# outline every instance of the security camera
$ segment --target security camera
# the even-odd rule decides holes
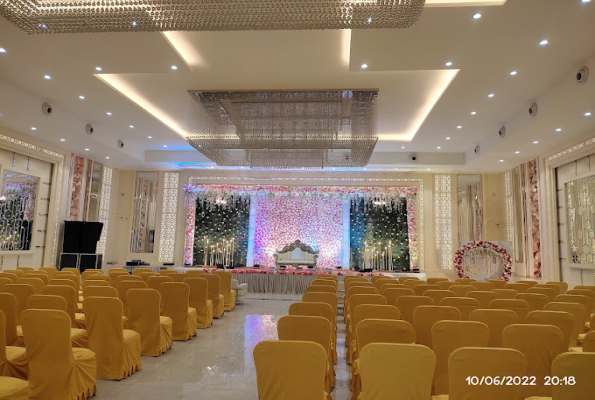
[[[87,124],[86,127],[86,132],[88,135],[92,135],[94,133],[94,129],[92,125],[91,124]]]
[[[584,66],[578,71],[576,75],[576,79],[579,84],[584,84],[587,80],[589,75],[589,71],[588,67]]]
[[[528,112],[530,117],[534,117],[536,116],[538,111],[538,107],[536,103],[534,103],[529,107]]]
[[[504,138],[506,134],[506,130],[505,126],[502,126],[499,130],[498,135],[499,133],[499,137]]]
[[[474,152],[476,155],[480,153],[480,145],[477,145],[474,150]]]
[[[118,140],[117,145],[118,148],[121,149],[124,147],[124,142],[122,140]]]
[[[42,105],[42,110],[43,114],[48,116],[52,114],[53,110],[51,105],[49,103],[45,102]]]
[[[416,162],[418,160],[418,156],[416,154],[412,154],[411,156],[410,154],[410,161],[412,162]]]

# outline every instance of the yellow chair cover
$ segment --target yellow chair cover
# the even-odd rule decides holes
[[[539,283],[538,281],[534,280],[520,280],[516,282],[519,283],[521,283],[529,285],[530,287],[534,287],[538,285]]]
[[[172,320],[168,317],[160,316],[161,298],[160,293],[153,289],[140,289],[132,288],[126,293],[128,308],[128,316],[130,329],[138,333],[141,339],[141,355],[146,356],[158,356],[164,353],[173,346],[172,337]]]
[[[0,292],[4,286],[11,284],[13,284],[13,281],[11,279],[7,278],[0,277]]]
[[[396,300],[395,305],[399,310],[401,314],[401,319],[408,322],[413,326],[414,320],[414,311],[417,307],[422,306],[426,306],[435,305],[434,301],[430,298],[425,296],[401,296]]]
[[[86,287],[93,286],[111,287],[110,283],[106,281],[102,280],[86,280],[82,282],[81,288],[84,294],[84,290]]]
[[[196,323],[197,317],[196,310],[189,306],[190,287],[186,284],[181,282],[166,282],[161,285],[159,292],[161,295],[161,314],[172,319],[172,340],[188,340],[196,335]]]
[[[203,270],[190,270],[185,273],[188,274],[189,277],[203,277],[201,276],[206,274],[207,273]]]
[[[411,344],[373,343],[363,347],[360,358],[360,362],[362,389],[362,400],[426,400],[430,398],[433,375],[436,361],[436,357],[431,350],[423,346]]]
[[[329,286],[333,287],[336,291],[338,287],[338,283],[336,281],[328,279],[323,279],[317,278],[311,282],[311,286]]]
[[[566,293],[562,293],[561,286],[552,284],[539,284],[534,286],[534,287],[541,288],[546,288],[553,289],[555,292],[555,296],[557,296],[561,294],[565,294]]]
[[[523,300],[515,299],[498,299],[490,302],[490,308],[495,309],[505,309],[513,311],[516,313],[519,319],[519,323],[523,323],[526,316],[531,310],[529,303]]]
[[[97,274],[102,275],[103,273],[104,272],[100,269],[87,269],[81,273],[81,278],[83,282],[91,275],[93,274]]]
[[[330,396],[325,390],[325,383],[328,362],[324,347],[315,342],[293,341],[262,341],[255,346],[253,354],[257,378],[257,384],[259,400],[330,400]]]
[[[306,316],[288,315],[280,318],[277,325],[278,336],[279,340],[296,341],[308,341],[318,343],[325,349],[325,353],[328,361],[327,366],[327,376],[325,382],[325,392],[330,393],[334,384],[335,377],[333,364],[334,364],[333,358],[331,351],[332,336],[335,332],[330,323],[326,318],[314,316]]]
[[[441,278],[435,277],[437,278],[427,278],[427,283],[430,284],[436,284],[439,282],[447,282],[450,280],[447,278]]]
[[[24,340],[19,326],[17,329],[17,303],[16,296],[10,293],[0,293],[0,311],[4,312],[5,320],[5,344],[11,346],[15,346],[24,347]]]
[[[551,302],[545,305],[544,311],[560,311],[569,313],[574,316],[575,321],[575,325],[573,331],[571,335],[571,343],[579,340],[579,336],[584,330],[585,323],[587,318],[587,313],[584,305],[578,303],[556,302]]]
[[[118,270],[114,271],[113,269],[108,272],[108,275],[112,286],[116,287],[117,283],[117,279],[121,276],[130,276],[128,272],[126,271],[122,271]]]
[[[100,274],[91,274],[87,276],[86,277],[85,281],[93,280],[94,281],[103,281],[108,282],[111,286],[111,279],[108,275]]]
[[[96,393],[97,365],[95,354],[90,350],[82,348],[71,348],[70,335],[71,323],[68,315],[64,311],[31,309],[23,312],[22,319],[29,365],[30,400],[84,400]]]
[[[436,356],[436,367],[434,375],[434,388],[433,393],[437,395],[449,394],[449,384],[448,361],[450,356],[456,349],[464,347],[487,347],[490,339],[490,331],[487,325],[483,323],[474,321],[438,321],[433,326],[431,331],[432,337],[432,349]]]
[[[383,283],[379,289],[380,293],[384,295],[384,291],[388,289],[401,288],[403,288],[408,289],[406,285],[397,283]]]
[[[115,281],[116,283],[115,285],[116,289],[117,289],[120,283],[126,281],[131,281],[144,282],[142,278],[143,277],[137,276],[125,275],[121,275],[117,277]]]
[[[350,337],[351,341],[348,347],[349,348],[347,360],[348,364],[353,362],[353,360],[357,359],[357,327],[360,322],[366,319],[383,319],[400,320],[400,312],[395,306],[374,304],[361,304],[354,308],[353,313],[353,318],[350,325]]]
[[[54,285],[50,284],[45,286],[42,290],[42,294],[47,295],[54,295],[63,297],[66,301],[67,305],[67,313],[71,320],[73,329],[74,328],[86,329],[85,314],[76,313],[77,306],[76,295],[74,290],[71,286],[61,285]]]
[[[333,357],[333,364],[336,364],[337,360],[336,343],[337,339],[336,318],[336,313],[329,304],[320,302],[321,303],[313,302],[308,303],[306,302],[298,302],[296,303],[292,303],[289,308],[289,315],[316,316],[325,318],[330,322],[333,329],[331,352]]]
[[[60,268],[62,269],[58,272],[70,272],[74,274],[75,276],[80,277],[80,270],[76,268],[72,268],[66,267],[64,268]]]
[[[126,294],[128,290],[133,289],[146,289],[147,285],[143,282],[135,281],[122,281],[118,283],[118,298],[122,301],[124,313],[124,315],[128,317],[127,306],[127,298]]]
[[[25,348],[22,347],[6,346],[6,319],[3,312],[0,310],[0,376],[7,376],[26,380],[28,376],[28,362]]]
[[[19,278],[17,275],[4,272],[0,272],[0,278],[10,279],[11,283],[17,283],[17,282]]]
[[[565,295],[560,295],[556,297],[555,302],[565,302],[572,303],[581,304],[585,307],[586,311],[586,315],[584,324],[588,324],[587,323],[592,312],[592,302],[590,298],[586,296],[582,295],[563,294]]]
[[[33,286],[26,284],[11,284],[6,286],[1,290],[6,293],[10,293],[14,295],[16,299],[17,311],[17,324],[20,325],[20,316],[23,311],[27,309],[27,300],[29,296],[35,294],[35,290]]]
[[[405,276],[407,277],[402,277],[398,278],[398,280],[401,284],[402,283],[408,280],[419,280],[421,279],[417,277]]]
[[[97,356],[97,379],[118,380],[124,379],[141,369],[141,339],[139,334],[133,330],[123,329],[123,308],[122,303],[119,299],[103,297],[88,297],[83,300],[89,336],[89,347]]]
[[[528,364],[527,360],[521,352],[512,349],[465,347],[455,350],[451,355],[448,363],[450,396],[443,395],[431,397],[435,400],[441,400],[445,399],[456,400],[516,400],[520,398],[521,386],[515,385],[469,385],[466,378],[473,377],[481,378],[485,376],[496,377],[514,376],[525,377]]]
[[[458,285],[456,282],[450,281],[441,281],[436,284],[443,290],[448,290],[451,286]]]
[[[576,385],[562,384],[552,386],[552,400],[592,400],[595,396],[595,381],[593,378],[593,371],[595,371],[595,354],[583,353],[579,354],[573,353],[567,353],[558,355],[552,364],[552,376],[558,377],[564,383],[564,377],[573,377]]]
[[[159,273],[159,275],[166,276],[168,276],[172,274],[178,274],[178,271],[174,270],[160,270]]]
[[[424,293],[424,296],[430,297],[434,302],[435,304],[439,304],[441,300],[447,297],[454,297],[456,296],[453,291],[447,290],[429,290]]]
[[[494,289],[493,292],[497,294],[499,300],[500,299],[514,299],[519,292],[513,289]]]
[[[59,271],[52,280],[68,280],[73,282],[75,286],[75,291],[77,294],[80,289],[80,278],[73,274],[74,273]]]
[[[595,352],[595,331],[590,331],[590,332],[586,334],[583,340],[582,348],[583,352]]]
[[[172,278],[174,282],[182,282],[187,278],[189,278],[189,275],[185,273],[179,273],[175,274],[169,274],[168,276]]]
[[[132,275],[135,276],[141,276],[142,273],[153,273],[154,271],[150,268],[135,268],[134,270],[133,268]]]
[[[592,291],[595,292],[595,285],[577,285],[573,288],[576,289],[587,289]],[[558,284],[565,284],[565,282],[558,282]],[[560,295],[561,294],[566,294],[561,291]],[[568,288],[567,284],[566,283],[566,287],[567,289]],[[552,282],[547,282],[550,283]]]
[[[375,282],[381,279],[386,279],[388,278],[386,276],[382,275],[375,275],[377,276],[372,276],[370,280],[373,284],[377,283]],[[389,278],[387,279],[392,279],[393,278]]]
[[[564,344],[564,338],[562,333],[558,327],[550,325],[518,324],[514,324],[505,328],[502,334],[502,338],[503,346],[518,350],[524,354],[529,363],[526,375],[536,377],[536,386],[522,386],[522,393],[524,397],[537,396],[550,396],[551,390],[551,386],[545,385],[545,377],[551,375],[551,366],[553,361],[560,352]]]
[[[508,282],[504,280],[486,280],[488,281],[485,281],[493,284],[495,289],[504,289],[504,288]]]
[[[498,298],[498,296],[495,292],[491,291],[472,291],[468,293],[466,297],[472,298],[477,300],[480,304],[480,308],[489,308],[489,304],[490,304],[492,300],[494,300]]]
[[[388,277],[379,277],[381,278],[372,281],[372,282],[376,288],[380,290],[383,284],[390,283],[398,284],[399,283],[396,279]],[[375,278],[377,277],[372,277]]]
[[[208,295],[209,299],[213,304],[213,317],[216,319],[222,318],[224,314],[224,310],[225,298],[221,291],[221,279],[219,275],[215,274],[207,274],[201,277],[208,281]]]
[[[554,301],[556,298],[556,292],[555,290],[551,288],[537,287],[531,287],[525,292],[528,293],[541,294],[545,295],[548,299],[548,301]]]
[[[351,296],[347,312],[346,318],[345,318],[347,327],[346,336],[346,347],[350,344],[352,339],[351,334],[353,330],[351,326],[352,313],[355,308],[361,304],[371,304],[386,305],[387,303],[385,297],[381,295],[377,294],[356,294]]]
[[[308,287],[307,286],[306,291],[307,293],[316,292],[332,293],[336,293],[337,289],[333,286],[329,285],[312,285]]]
[[[118,293],[116,289],[110,286],[99,286],[91,285],[83,288],[83,297],[92,297],[90,296],[99,297],[109,297],[118,298]]]
[[[206,279],[198,278],[187,278],[183,281],[190,287],[189,306],[195,309],[197,314],[197,320],[196,322],[197,328],[204,329],[210,327],[213,322],[213,305],[212,301],[208,299],[208,282]]]
[[[566,294],[569,295],[578,295],[585,296],[591,299],[592,305],[590,312],[592,315],[594,310],[595,312],[595,292],[592,291],[588,289],[578,289],[574,288],[576,289],[568,290]]]
[[[525,300],[530,305],[531,311],[543,310],[546,304],[551,301],[545,294],[533,292],[529,292],[525,293],[520,293],[515,296],[515,299]]]
[[[520,293],[525,293],[530,289],[530,285],[523,283],[509,283],[504,286],[504,289],[508,289],[515,290]]]
[[[347,306],[350,297],[355,294],[380,294],[380,291],[375,287],[369,284],[365,284],[354,283],[345,288],[345,301],[346,301],[345,305]]]
[[[466,297],[449,297],[441,300],[439,304],[441,306],[449,306],[457,308],[461,314],[461,320],[465,321],[469,320],[469,316],[471,312],[480,308],[480,304],[478,300],[472,298]]]
[[[440,287],[437,285],[421,284],[423,285],[418,285],[413,288],[415,295],[422,296],[423,296],[426,291],[431,290],[440,290]]]
[[[395,305],[398,299],[403,296],[415,296],[414,290],[409,288],[388,288],[383,291],[382,295],[386,298],[387,304],[391,305]]]
[[[302,297],[302,302],[313,302],[317,303],[320,302],[325,303],[331,306],[335,315],[337,314],[338,304],[338,298],[336,294],[330,293],[305,293]]]
[[[481,322],[488,326],[490,333],[490,337],[488,345],[490,347],[502,347],[502,332],[507,326],[518,323],[518,316],[514,311],[498,309],[477,309],[479,310],[472,311],[469,317],[469,321],[474,321]]]
[[[549,285],[555,285],[559,287],[560,289],[560,294],[564,294],[567,292],[568,288],[568,283],[566,282],[561,282],[549,281],[545,283]],[[582,287],[575,286],[576,289],[580,289]]]
[[[457,308],[448,306],[420,306],[415,309],[414,314],[414,322],[413,326],[415,331],[416,343],[432,348],[432,338],[431,331],[434,324],[439,321],[450,320],[457,321],[461,319],[461,313]]]
[[[32,267],[17,267],[17,270],[25,272],[25,273],[31,271],[32,271],[36,270]]]
[[[8,270],[4,269],[3,272],[3,273],[7,273],[16,275],[18,279],[19,278],[22,277],[26,274],[23,271],[19,270]]]
[[[495,287],[493,283],[489,282],[473,282],[469,284],[474,287],[476,292],[477,291],[491,291],[495,289]]]
[[[453,281],[459,285],[470,285],[470,283],[475,282],[477,281],[475,279],[467,278],[458,278]]]
[[[16,378],[6,377],[0,377],[0,400],[29,400],[29,383],[25,380],[21,380]]]
[[[159,291],[159,289],[162,283],[169,282],[173,282],[173,279],[167,276],[161,276],[158,275],[154,276],[150,276],[147,280],[147,284],[148,288],[154,289]]]
[[[466,297],[468,293],[472,291],[476,291],[476,288],[470,285],[453,285],[447,289],[453,292],[454,292],[457,297]]]
[[[36,271],[32,272],[29,272],[25,274],[24,278],[36,278],[41,279],[44,285],[48,284],[49,282],[48,274],[46,272],[40,271]]]
[[[427,282],[419,280],[407,280],[403,282],[406,286],[412,289],[419,285],[426,285],[427,283]]]
[[[146,284],[147,282],[148,284],[148,278],[154,276],[160,276],[160,275],[154,272],[143,272],[140,276]],[[188,275],[191,276],[193,275]]]
[[[525,323],[537,325],[552,325],[559,328],[563,335],[563,343],[560,352],[565,352],[569,350],[569,348],[577,346],[577,339],[572,336],[576,325],[574,316],[570,313],[558,311],[545,311],[539,310],[530,312],[525,319]]]
[[[53,278],[58,271],[56,268],[52,267],[41,267],[39,270],[47,273],[50,280],[53,279]]]

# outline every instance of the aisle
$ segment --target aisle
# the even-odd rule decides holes
[[[198,330],[198,336],[187,342],[174,342],[174,348],[160,357],[142,357],[143,369],[122,382],[98,380],[98,394],[94,399],[129,400],[257,400],[256,377],[252,355],[255,346],[260,340],[277,339],[276,323],[281,316],[287,315],[290,304],[301,300],[301,295],[250,293],[248,299],[233,312],[225,314],[223,319],[214,321],[214,327],[204,330]],[[336,366],[337,382],[333,395],[333,400],[350,400],[349,382],[350,376],[348,367],[345,363],[345,325],[339,314],[338,362]]]

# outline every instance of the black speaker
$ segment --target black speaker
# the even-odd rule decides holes
[[[72,254],[62,253],[60,257],[60,269],[65,268],[77,268],[78,266],[78,254]]]
[[[83,222],[77,221],[65,221],[64,230],[63,253],[80,253],[80,242],[82,230]]]
[[[80,254],[80,271],[82,272],[87,269],[102,269],[102,254]]]
[[[80,253],[85,253],[92,254],[96,253],[97,245],[101,235],[103,223],[97,222],[83,222],[81,231],[80,248]]]

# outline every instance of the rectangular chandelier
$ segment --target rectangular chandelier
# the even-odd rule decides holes
[[[419,20],[426,0],[365,0],[351,1],[329,0],[0,0],[0,15],[30,34],[49,33],[82,33],[148,31],[223,31],[337,29],[406,28],[411,27]]]
[[[216,92],[188,91],[197,104],[193,107],[195,111],[192,118],[193,132],[187,139],[188,143],[219,165],[272,169],[298,169],[334,167],[362,167],[367,165],[378,140],[376,106],[378,90],[318,90],[314,91],[284,91]]]

